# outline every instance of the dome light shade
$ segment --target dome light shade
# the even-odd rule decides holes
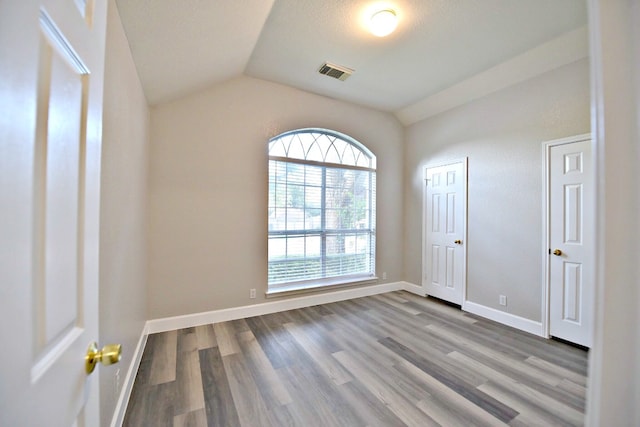
[[[390,34],[394,31],[397,26],[397,17],[395,11],[389,9],[385,9],[377,12],[372,15],[370,19],[370,30],[375,36],[382,37],[386,36]]]

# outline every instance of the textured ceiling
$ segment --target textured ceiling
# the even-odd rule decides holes
[[[277,82],[305,90],[386,111],[396,112],[520,54],[587,24],[585,0],[398,0],[386,2],[358,0],[118,0],[118,6],[147,98],[153,104],[189,93],[205,86],[242,74]],[[400,22],[396,32],[385,38],[374,37],[365,30],[364,19],[373,7],[382,3],[396,9]],[[355,69],[354,74],[344,82],[319,75],[317,71],[324,60]]]
[[[274,0],[117,0],[118,8],[147,100],[152,105],[175,98],[212,84],[220,82],[243,73],[271,8]]]

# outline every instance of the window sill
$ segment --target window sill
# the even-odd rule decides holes
[[[269,290],[265,294],[266,298],[271,298],[285,296],[323,291],[330,289],[336,289],[354,286],[377,283],[379,277],[373,276],[361,276],[363,277],[337,278],[333,280],[326,280],[318,282],[308,282],[282,286],[278,288]]]

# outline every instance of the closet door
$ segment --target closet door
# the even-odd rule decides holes
[[[462,305],[465,285],[466,261],[465,241],[467,172],[466,161],[461,161],[427,168],[425,172],[426,182],[424,193],[423,214],[423,277],[422,284],[426,294],[457,304]]]
[[[588,347],[592,344],[594,280],[594,238],[594,199],[593,176],[590,138],[582,140],[553,144],[548,147],[548,210],[549,226],[548,235],[549,247],[548,256],[549,286],[549,335]]]

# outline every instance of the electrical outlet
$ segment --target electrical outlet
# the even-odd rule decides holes
[[[256,297],[256,290],[257,289],[254,288],[250,289],[250,297],[251,299],[255,299]]]
[[[382,274],[382,279],[385,280],[387,279],[387,274],[388,273],[384,272]]]
[[[499,304],[503,306],[506,306],[507,304],[507,297],[504,295],[500,295],[499,298]]]

